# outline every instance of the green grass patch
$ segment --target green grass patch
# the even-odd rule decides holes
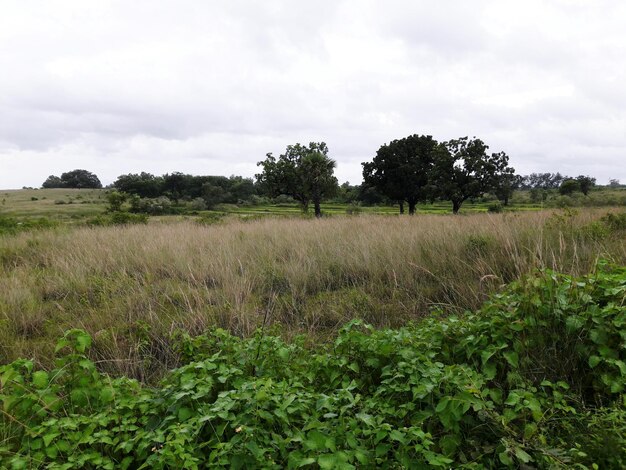
[[[0,464],[3,468],[310,468],[333,469],[374,468],[623,468],[626,464],[626,417],[624,388],[626,380],[626,268],[600,263],[596,273],[577,278],[546,271],[512,284],[476,312],[447,318],[433,317],[400,329],[375,329],[360,321],[349,322],[330,344],[311,348],[302,337],[289,342],[259,330],[252,338],[242,339],[217,328],[195,339],[181,333],[177,343],[185,365],[169,373],[158,387],[149,387],[127,378],[114,379],[100,372],[85,355],[93,339],[81,330],[69,330],[58,343],[56,369],[40,370],[32,361],[22,360],[0,367],[2,413],[0,417]],[[350,302],[368,302],[357,295]]]

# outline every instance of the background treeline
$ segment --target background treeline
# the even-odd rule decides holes
[[[115,190],[107,195],[111,212],[120,211],[123,205],[131,212],[156,215],[220,209],[227,205],[293,205],[295,200],[305,213],[313,205],[316,217],[321,215],[320,202],[346,204],[356,209],[360,206],[398,206],[401,214],[407,205],[409,214],[415,213],[418,204],[450,201],[452,212],[457,213],[465,201],[490,203],[488,210],[498,211],[512,203],[562,207],[585,205],[620,205],[626,203],[625,197],[590,197],[590,193],[596,186],[596,178],[584,175],[573,177],[558,173],[534,173],[524,176],[515,174],[515,169],[508,165],[509,157],[505,152],[488,153],[489,146],[479,139],[464,137],[440,143],[431,136],[416,134],[381,145],[372,161],[363,162],[363,183],[359,185],[339,184],[334,174],[336,163],[328,155],[329,151],[325,142],[312,142],[307,146],[299,144],[287,146],[285,153],[277,157],[267,154],[266,159],[258,163],[262,171],[253,178],[238,176],[193,175],[175,172],[158,176],[145,172],[121,175],[107,188]],[[43,188],[101,188],[102,184],[96,175],[86,170],[78,169],[56,176],[50,175],[43,184]],[[620,188],[619,180],[609,180],[609,188]]]
[[[121,203],[127,203],[131,211],[158,214],[182,213],[191,210],[212,210],[223,204],[252,205],[276,204],[292,205],[293,199],[287,195],[272,196],[260,183],[251,178],[185,174],[178,172],[157,176],[144,172],[120,175],[108,188],[123,193]],[[495,191],[472,199],[479,202],[494,203],[493,209],[497,211],[497,202],[519,204],[527,203],[560,206],[585,205],[624,204],[623,198],[604,196],[602,189],[620,189],[619,181],[613,179],[607,186],[595,185],[595,178],[585,176],[571,177],[549,172],[514,176],[509,197],[505,202]],[[337,186],[332,198],[327,198],[326,202],[356,206],[387,206],[398,205],[398,200],[383,194],[370,184],[353,185],[346,182]],[[98,177],[85,170],[76,170],[64,174],[60,177],[49,177],[42,186],[46,188],[99,188],[103,185],[88,186]],[[92,175],[96,178],[77,180],[63,175]]]

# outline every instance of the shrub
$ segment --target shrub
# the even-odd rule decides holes
[[[173,205],[170,199],[164,196],[156,198],[144,198],[134,197],[130,199],[131,207],[131,212],[144,213],[151,215],[161,215],[168,214],[173,212]]]
[[[204,199],[202,198],[196,198],[189,202],[189,208],[194,211],[200,211],[205,210],[207,209],[207,205]]]
[[[493,213],[501,213],[503,210],[503,204],[498,201],[488,205],[487,210],[488,212]]]
[[[349,215],[357,215],[362,213],[363,211],[360,205],[356,203],[353,202],[348,205],[346,209],[346,213]]]

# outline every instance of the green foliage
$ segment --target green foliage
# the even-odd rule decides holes
[[[141,198],[135,195],[130,198],[130,212],[143,213],[151,215],[161,215],[175,213],[176,211],[171,201],[168,197],[162,196],[155,198]]]
[[[96,175],[86,170],[81,169],[77,169],[69,172],[65,172],[59,177],[52,175],[47,178],[42,185],[43,188],[102,188],[102,184]]]
[[[481,139],[463,137],[444,143],[448,153],[442,153],[441,158],[436,160],[432,173],[431,183],[435,188],[435,196],[453,202],[453,213],[458,213],[462,204],[470,198],[477,198],[488,192],[498,192],[514,184],[514,169],[508,166],[509,157],[503,152],[487,154],[489,147]],[[508,198],[504,198],[508,203]]]
[[[487,211],[493,213],[500,213],[504,210],[504,206],[498,201],[487,206]]]
[[[119,212],[122,208],[122,204],[128,199],[128,195],[122,192],[116,191],[111,191],[106,194],[106,199],[109,205],[107,209],[110,212]]]
[[[381,194],[395,201],[407,201],[409,206],[409,213],[414,215],[417,202],[431,199],[432,174],[431,170],[436,160],[440,160],[445,149],[435,140],[430,136],[416,134],[381,145],[372,162],[362,162],[364,185],[375,189]]]
[[[613,213],[609,212],[601,219],[604,224],[612,230],[615,231],[626,230],[626,212],[618,213]]]
[[[0,445],[0,465],[4,468],[316,468],[327,469],[376,468],[584,468],[596,464],[604,468],[623,468],[626,463],[626,414],[624,410],[626,369],[626,269],[601,262],[596,273],[577,279],[548,271],[513,284],[490,300],[480,311],[443,319],[436,316],[398,330],[377,330],[357,320],[345,326],[332,344],[311,350],[300,337],[289,343],[261,332],[246,340],[217,329],[195,338],[181,335],[178,346],[186,364],[170,373],[156,389],[125,378],[113,379],[99,372],[85,354],[92,340],[83,330],[69,330],[57,345],[57,367],[49,371],[38,370],[31,360],[19,360],[0,368],[1,429],[6,438]]]
[[[0,235],[7,234],[12,235],[24,231],[47,229],[58,226],[58,224],[44,217],[29,219],[17,219],[0,215]]]
[[[256,164],[262,167],[263,171],[256,175],[257,182],[266,194],[272,197],[276,197],[282,194],[290,196],[300,204],[305,213],[308,209],[309,203],[313,201],[316,217],[321,216],[320,204],[323,199],[334,196],[338,190],[338,181],[333,175],[336,163],[328,157],[328,148],[325,142],[311,142],[308,147],[298,144],[287,146],[286,152],[277,159],[270,153],[266,154],[266,159]]]
[[[581,175],[576,178],[576,180],[578,183],[580,191],[586,196],[589,192],[595,185],[596,183],[596,179],[592,177],[583,175]]]
[[[575,179],[567,179],[560,184],[559,191],[560,195],[570,195],[577,191],[581,190],[580,182]]]

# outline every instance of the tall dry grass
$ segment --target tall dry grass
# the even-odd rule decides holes
[[[355,316],[380,326],[395,326],[421,317],[435,307],[453,311],[475,308],[501,285],[541,267],[578,274],[590,271],[599,255],[623,264],[626,259],[623,233],[602,233],[589,229],[606,211],[586,210],[576,214],[554,212],[402,217],[370,216],[316,220],[264,220],[205,227],[191,222],[118,228],[106,227],[32,233],[0,239],[0,359],[3,363],[17,357],[34,356],[45,365],[57,338],[67,328],[82,327],[94,335],[93,357],[106,370],[149,380],[178,363],[173,337],[178,329],[197,334],[214,325],[245,336],[263,324],[280,325],[285,334],[308,332],[320,337]]]

